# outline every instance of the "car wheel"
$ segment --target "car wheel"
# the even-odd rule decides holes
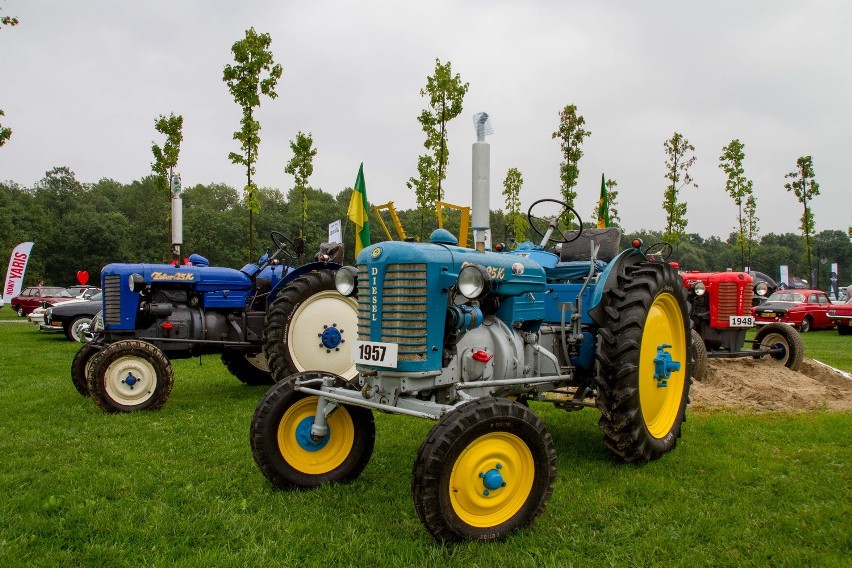
[[[803,320],[801,324],[799,329],[800,333],[806,333],[810,331],[812,323],[810,316],[806,316]]]
[[[69,340],[85,343],[84,332],[88,330],[88,329],[91,324],[92,318],[85,316],[79,316],[66,325],[64,329],[66,335]]]
[[[16,312],[19,317],[23,317],[26,315],[24,310],[22,306],[18,306],[20,307],[17,307]]]

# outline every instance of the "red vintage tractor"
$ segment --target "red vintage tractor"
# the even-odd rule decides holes
[[[751,313],[752,298],[765,296],[768,289],[766,282],[755,282],[751,275],[745,272],[681,272],[684,285],[688,291],[688,299],[692,306],[691,317],[693,324],[693,346],[696,362],[694,378],[701,381],[706,373],[708,357],[724,358],[745,357],[763,358],[797,371],[803,360],[804,346],[798,332],[788,324],[774,323],[762,327],[751,341],[746,339],[746,334],[754,325],[754,319]],[[750,343],[750,348],[744,349],[745,343]]]

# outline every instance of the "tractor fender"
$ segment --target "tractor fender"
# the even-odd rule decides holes
[[[282,290],[293,280],[303,275],[313,271],[324,270],[330,270],[335,271],[343,266],[335,262],[315,261],[301,266],[292,270],[283,276],[275,285],[269,295],[269,304],[276,298],[278,293]]]
[[[634,248],[630,248],[623,251],[610,262],[603,271],[598,278],[597,283],[594,289],[588,311],[591,318],[599,325],[603,325],[601,300],[605,292],[610,289],[617,286],[617,275],[622,273],[624,268],[638,263],[647,260],[644,254],[638,249]]]

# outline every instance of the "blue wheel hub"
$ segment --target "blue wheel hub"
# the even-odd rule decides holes
[[[126,384],[132,389],[136,383],[137,383],[141,380],[132,375],[132,373],[128,373],[128,376],[124,379],[121,381]]]
[[[318,451],[325,447],[329,441],[331,432],[330,429],[322,439],[318,440],[314,439],[311,435],[311,431],[314,421],[314,417],[310,416],[303,419],[298,425],[296,429],[296,438],[297,442],[302,449],[313,452]]]
[[[332,324],[332,326],[324,326],[324,331],[320,334],[321,342],[320,346],[329,350],[332,349],[337,349],[343,341],[342,336],[343,330],[338,329],[336,324]]]
[[[490,492],[503,487],[507,485],[499,470],[502,469],[502,465],[498,463],[495,468],[491,469],[484,473],[480,472],[479,476],[483,481],[485,488],[483,491],[483,495],[488,496]]]
[[[673,360],[670,353],[665,349],[670,349],[672,346],[668,344],[663,344],[657,347],[657,354],[653,361],[655,370],[654,377],[658,383],[658,388],[667,387],[667,382],[672,372],[679,371],[681,367],[681,363]]]

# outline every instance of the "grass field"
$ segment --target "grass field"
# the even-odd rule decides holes
[[[0,566],[467,566],[801,566],[848,566],[852,552],[851,413],[763,414],[690,413],[678,448],[657,462],[640,466],[616,464],[603,449],[595,410],[567,414],[544,405],[533,405],[555,438],[559,463],[558,476],[549,506],[533,527],[498,543],[467,543],[448,548],[435,543],[418,521],[410,495],[410,474],[415,455],[432,423],[411,418],[377,415],[377,439],[372,461],[352,485],[324,487],[316,491],[286,493],[273,490],[253,463],[248,444],[249,421],[264,388],[244,386],[228,374],[216,357],[175,362],[176,383],[171,398],[161,412],[107,416],[72,388],[68,370],[77,346],[58,335],[39,334],[31,324],[0,322]],[[805,336],[807,357],[821,351],[851,371],[849,338],[822,331]],[[0,309],[0,320],[14,319],[8,307]]]

